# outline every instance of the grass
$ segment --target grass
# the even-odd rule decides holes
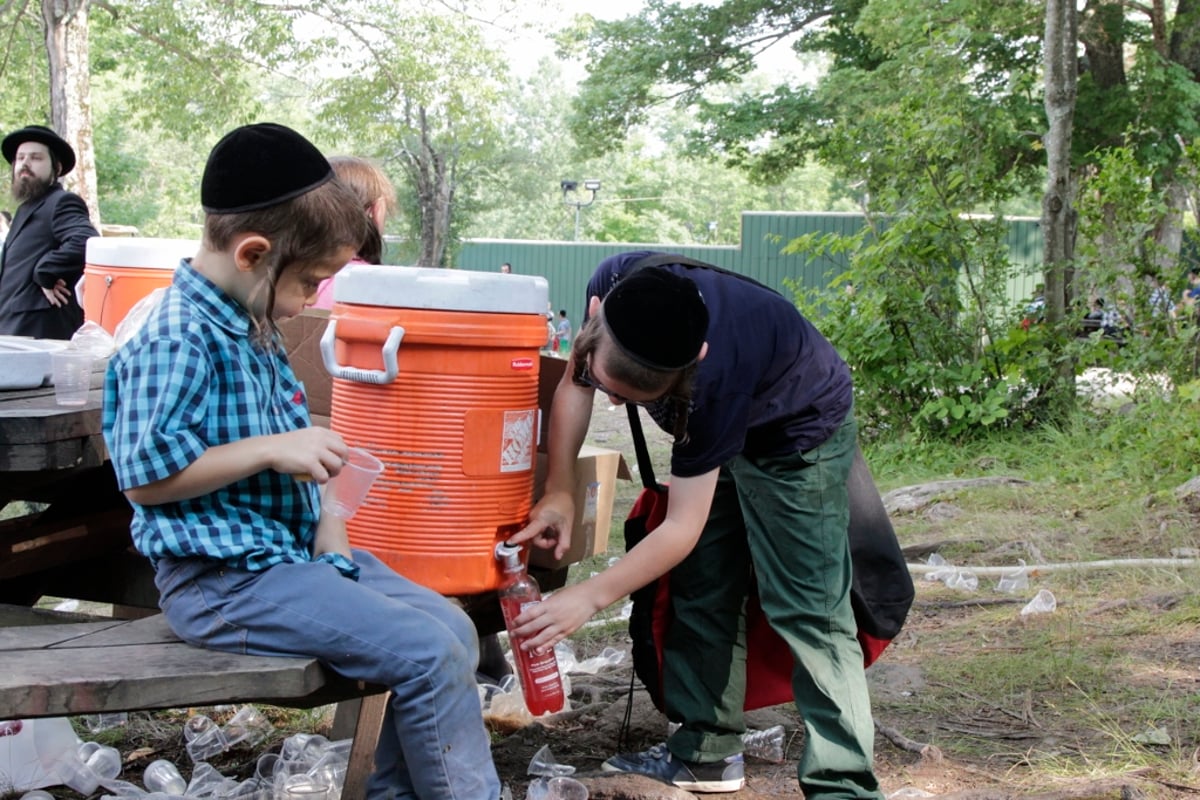
[[[1147,797],[1189,797],[1200,790],[1200,568],[1126,568],[1035,574],[1028,590],[1015,597],[996,592],[996,578],[981,577],[978,591],[965,592],[917,578],[917,597],[905,629],[871,674],[875,718],[912,738],[937,745],[949,760],[1032,790],[1068,781],[1134,773],[1165,785],[1192,787],[1180,795],[1161,789]],[[1173,496],[1176,487],[1195,475],[1200,459],[1200,430],[1195,405],[1157,403],[1097,416],[1082,415],[1068,425],[1047,431],[1004,432],[967,445],[901,441],[867,443],[865,452],[881,491],[952,478],[1015,476],[1029,482],[1019,486],[982,486],[946,494],[936,508],[892,517],[902,546],[939,542],[938,552],[953,564],[1002,566],[1117,558],[1160,557],[1200,550],[1199,517]],[[628,649],[622,600],[570,638],[580,661],[610,646]],[[601,570],[625,550],[622,523],[641,487],[637,479],[618,483],[608,551],[571,567],[573,583]],[[178,737],[183,717],[138,714],[111,736],[124,752]],[[318,714],[272,709],[272,720],[281,731],[324,731],[329,721]],[[1053,614],[1021,617],[1021,605],[1042,587],[1055,593],[1059,606]],[[592,443],[621,450],[632,466],[634,448],[618,436],[624,425],[623,415],[614,416],[605,440]],[[908,692],[886,691],[889,671],[918,676]],[[661,438],[650,439],[657,470],[665,477],[669,445]],[[133,770],[166,753],[154,749],[126,767]],[[1168,745],[1144,742],[1144,733],[1163,729]],[[231,768],[244,771],[254,758],[247,752]],[[902,757],[884,744],[876,752],[882,759]]]
[[[876,718],[937,746],[947,755],[1033,788],[1063,779],[1121,775],[1134,771],[1164,784],[1200,787],[1200,568],[1129,567],[1120,569],[1053,572],[1034,576],[1027,592],[1016,598],[998,594],[994,578],[981,578],[979,590],[970,594],[917,578],[917,598],[906,629],[884,657],[885,664],[919,672],[923,687],[905,696],[874,692]],[[973,443],[936,443],[905,440],[868,443],[864,449],[881,492],[931,481],[1002,476],[1021,478],[1024,485],[983,486],[947,493],[935,507],[892,518],[902,545],[941,543],[937,552],[955,565],[1007,565],[1166,557],[1200,553],[1198,515],[1174,497],[1176,488],[1196,475],[1200,458],[1196,403],[1151,401],[1113,411],[1083,411],[1068,424],[1043,430],[1000,432]],[[636,480],[618,488],[608,552],[573,567],[572,581],[584,578],[624,551],[622,524],[641,486]],[[1059,606],[1053,614],[1021,617],[1023,603],[1042,587],[1055,593]],[[666,464],[668,444],[651,442],[656,465]],[[1144,742],[1147,731],[1165,730],[1169,745]]]

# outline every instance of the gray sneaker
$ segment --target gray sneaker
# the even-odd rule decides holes
[[[720,761],[709,763],[690,762],[674,757],[665,744],[661,743],[643,752],[619,754],[602,763],[603,771],[641,774],[692,792],[707,793],[737,792],[744,787],[744,759],[741,753],[734,754]]]

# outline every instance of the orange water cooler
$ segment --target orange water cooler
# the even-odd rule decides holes
[[[84,274],[79,284],[80,302],[84,310],[85,320],[94,321],[113,334],[117,326],[136,303],[158,288],[169,286],[180,260],[194,256],[200,244],[195,240],[125,237],[91,237],[87,241]]]
[[[548,288],[544,278],[509,274],[393,266],[352,265],[335,277],[333,310],[321,342],[322,359],[332,379],[331,426],[352,445],[366,447],[386,465],[357,514],[346,523],[352,545],[370,551],[406,577],[444,594],[471,594],[498,588],[503,575],[493,553],[496,543],[524,526],[530,510],[537,447],[539,350],[545,343]]]

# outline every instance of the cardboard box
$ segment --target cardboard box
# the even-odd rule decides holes
[[[540,413],[540,425],[538,443],[538,452],[543,453],[547,452],[547,444],[549,429],[550,407],[556,389],[566,369],[567,360],[562,358],[543,354],[540,358],[539,371],[538,401]]]
[[[584,445],[577,462],[575,495],[576,511],[571,547],[563,559],[556,561],[549,550],[535,549],[531,556],[532,563],[538,567],[554,569],[606,551],[610,531],[616,479],[629,480],[632,476],[621,452]],[[329,311],[310,309],[280,324],[290,362],[299,380],[303,383],[314,424],[328,426],[331,412],[332,379],[326,370],[320,352],[320,340],[329,321]],[[555,390],[566,368],[568,360],[543,354],[540,359],[538,397],[540,415],[537,464],[534,476],[533,502],[540,498],[543,490],[548,459],[546,452],[550,408]],[[585,524],[585,516],[594,513],[594,519]],[[594,491],[589,498],[589,488],[594,484]]]
[[[279,327],[284,339],[289,360],[298,378],[304,385],[310,412],[314,418],[324,418],[325,425],[330,414],[332,383],[332,378],[325,369],[320,350],[320,341],[329,320],[329,310],[308,309],[296,316],[281,322]]]
[[[529,557],[532,565],[545,568],[554,568],[574,563],[607,550],[612,520],[612,514],[617,480],[628,480],[632,477],[621,452],[584,444],[576,463],[574,488],[575,516],[573,521],[571,546],[561,560],[554,559],[552,550],[534,549]],[[535,503],[543,495],[548,465],[548,455],[539,452],[535,474],[533,495]]]

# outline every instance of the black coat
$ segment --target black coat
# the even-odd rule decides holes
[[[0,334],[12,334],[55,339],[69,339],[83,322],[83,312],[74,295],[74,287],[83,275],[87,238],[99,235],[89,220],[87,207],[80,197],[56,184],[41,198],[24,203],[17,209],[0,257]],[[41,288],[52,288],[60,277],[73,292],[69,303],[61,308],[50,305]]]

